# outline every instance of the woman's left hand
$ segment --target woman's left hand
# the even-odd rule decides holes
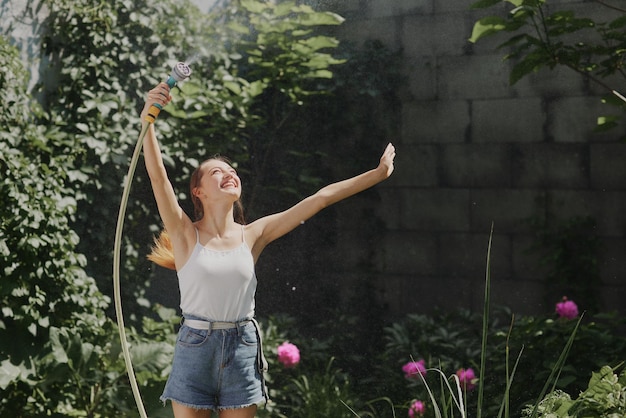
[[[396,155],[395,148],[390,142],[385,149],[380,159],[380,163],[379,164],[378,169],[383,171],[386,179],[390,176],[394,170],[394,159]]]

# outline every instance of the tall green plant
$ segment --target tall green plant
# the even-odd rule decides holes
[[[338,46],[334,38],[315,33],[318,26],[341,24],[341,17],[292,2],[234,1],[206,15],[187,0],[167,0],[160,2],[120,0],[104,3],[91,0],[45,0],[51,11],[46,22],[47,33],[44,39],[44,54],[58,72],[43,84],[47,110],[58,129],[68,134],[72,144],[57,152],[80,155],[73,178],[79,199],[75,227],[83,240],[80,247],[89,255],[88,271],[95,276],[105,292],[110,293],[110,249],[113,238],[114,219],[129,153],[138,135],[138,112],[145,92],[165,76],[175,61],[189,60],[194,76],[174,93],[174,101],[161,116],[157,126],[173,182],[184,199],[190,172],[200,160],[216,152],[232,156],[249,187],[245,198],[254,211],[256,196],[264,196],[250,179],[275,184],[273,163],[278,158],[298,155],[289,151],[293,128],[287,129],[311,94],[321,91],[315,80],[330,78],[330,66],[339,62],[327,52]],[[143,258],[153,235],[160,227],[145,175],[139,169],[130,202],[123,249],[125,265],[125,300],[135,301],[130,295],[143,290],[145,274],[137,274],[150,268]],[[286,192],[292,193],[306,177],[297,178],[278,171]],[[96,204],[102,195],[112,196],[106,204]]]
[[[490,295],[491,289],[491,255],[493,231],[493,223],[492,225],[489,238],[486,260],[486,269],[484,291],[483,313],[482,324],[481,352],[479,378],[479,388],[477,406],[477,417],[480,418],[483,412],[484,387],[487,353],[487,347],[490,316],[490,307],[491,299]]]
[[[43,0],[48,10],[42,42],[43,62],[49,62],[50,68],[41,80],[40,89],[45,100],[44,107],[51,125],[68,137],[67,145],[55,149],[56,154],[76,155],[75,165],[71,169],[71,179],[77,201],[77,209],[72,226],[81,237],[80,250],[88,255],[87,271],[94,276],[103,292],[110,295],[111,257],[116,211],[129,158],[128,154],[138,135],[138,114],[145,92],[167,74],[173,63],[190,55],[195,34],[187,28],[194,28],[194,9],[189,2],[168,0],[157,2],[119,0],[108,2],[89,0]],[[135,300],[134,290],[143,285],[142,274],[132,274],[148,264],[138,264],[143,248],[139,241],[150,242],[145,226],[156,222],[148,214],[145,196],[136,195],[132,202],[124,248],[125,259],[126,299],[129,303]]]
[[[480,18],[474,25],[470,41],[477,42],[486,37],[491,36],[508,37],[499,47],[509,51],[504,57],[514,62],[509,81],[513,84],[542,68],[553,69],[558,66],[563,66],[576,72],[603,88],[607,95],[604,100],[623,109],[626,105],[626,99],[617,97],[613,93],[620,90],[618,79],[626,77],[623,68],[626,57],[626,8],[603,1],[595,0],[595,8],[604,12],[605,20],[598,19],[593,16],[578,16],[574,10],[562,5],[545,0],[480,0],[473,3],[472,9],[485,9],[504,5],[507,13]],[[598,117],[599,130],[615,127],[622,114]]]

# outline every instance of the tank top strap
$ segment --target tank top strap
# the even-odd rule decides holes
[[[200,243],[199,238],[199,233],[198,229],[194,226],[194,227],[196,234],[196,243],[198,244]]]
[[[247,245],[245,238],[244,229],[244,225],[241,225],[242,241],[242,243]]]

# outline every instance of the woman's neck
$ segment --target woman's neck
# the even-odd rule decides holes
[[[196,227],[202,231],[214,237],[223,237],[228,235],[234,228],[237,224],[234,220],[232,205],[230,208],[221,210],[218,208],[205,208],[204,217],[196,222]]]

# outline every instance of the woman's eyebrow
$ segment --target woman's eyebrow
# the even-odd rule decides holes
[[[208,172],[212,172],[213,170],[218,169],[222,171],[236,172],[238,171],[234,168],[229,166],[225,167],[220,165],[216,165],[212,166],[209,166],[207,169]]]

